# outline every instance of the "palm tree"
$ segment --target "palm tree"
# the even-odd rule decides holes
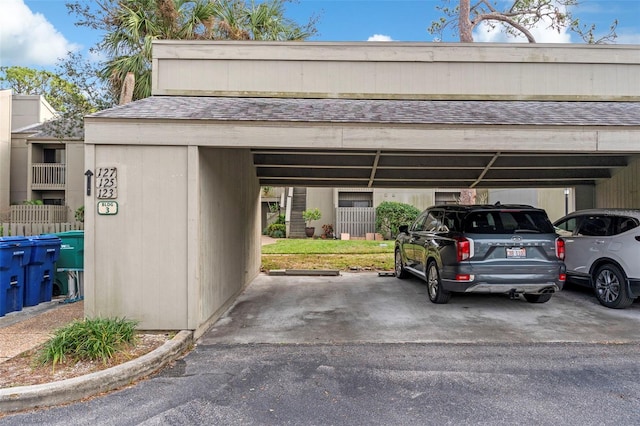
[[[204,39],[211,38],[213,22],[217,14],[216,5],[207,0],[128,0],[120,3],[118,9],[112,11],[109,17],[112,30],[106,34],[100,46],[109,57],[102,71],[102,77],[109,80],[114,92],[119,92],[128,72],[134,73],[136,83],[133,92],[133,100],[151,96],[151,77],[152,41],[160,39]]]
[[[304,40],[315,34],[316,19],[311,19],[308,24],[302,26],[285,17],[285,0],[268,0],[258,3],[253,0],[249,4],[242,0],[97,0],[97,11],[79,2],[68,4],[68,9],[85,19],[77,24],[105,31],[106,35],[96,48],[108,57],[101,76],[110,83],[113,93],[119,94],[128,72],[135,76],[133,100],[145,98],[151,95],[151,47],[154,40],[172,39],[195,40],[200,39],[229,40]]]

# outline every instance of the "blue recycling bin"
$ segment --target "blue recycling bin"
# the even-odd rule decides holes
[[[54,235],[42,234],[44,235],[34,236],[29,238],[32,243],[30,261],[26,268],[26,273],[24,291],[24,301],[23,303],[25,307],[34,306],[40,303],[51,301],[53,293],[53,283],[55,276],[56,266],[60,253],[61,243],[61,239]]]
[[[23,307],[26,264],[27,266],[30,261],[32,243],[27,237],[2,237],[0,240],[0,316],[3,316],[10,312],[17,311],[21,311]]]

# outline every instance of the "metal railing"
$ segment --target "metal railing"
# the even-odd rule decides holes
[[[32,190],[65,190],[65,175],[66,165],[61,163],[32,163]]]

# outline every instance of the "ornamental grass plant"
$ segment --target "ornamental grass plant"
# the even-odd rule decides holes
[[[55,331],[54,336],[46,342],[40,352],[38,359],[42,365],[49,364],[55,365],[69,361],[74,362],[84,360],[102,360],[104,364],[119,351],[128,345],[135,343],[135,329],[138,323],[124,318],[95,318],[91,319],[77,320]]]

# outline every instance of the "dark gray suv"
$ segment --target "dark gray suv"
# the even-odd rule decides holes
[[[429,299],[434,303],[448,303],[451,293],[464,292],[505,293],[515,299],[519,293],[530,303],[543,303],[549,301],[553,293],[562,290],[566,276],[564,260],[564,241],[556,234],[553,226],[544,210],[525,205],[436,205],[422,212],[411,226],[400,226],[395,245],[395,275],[402,279],[412,274],[427,281]]]

